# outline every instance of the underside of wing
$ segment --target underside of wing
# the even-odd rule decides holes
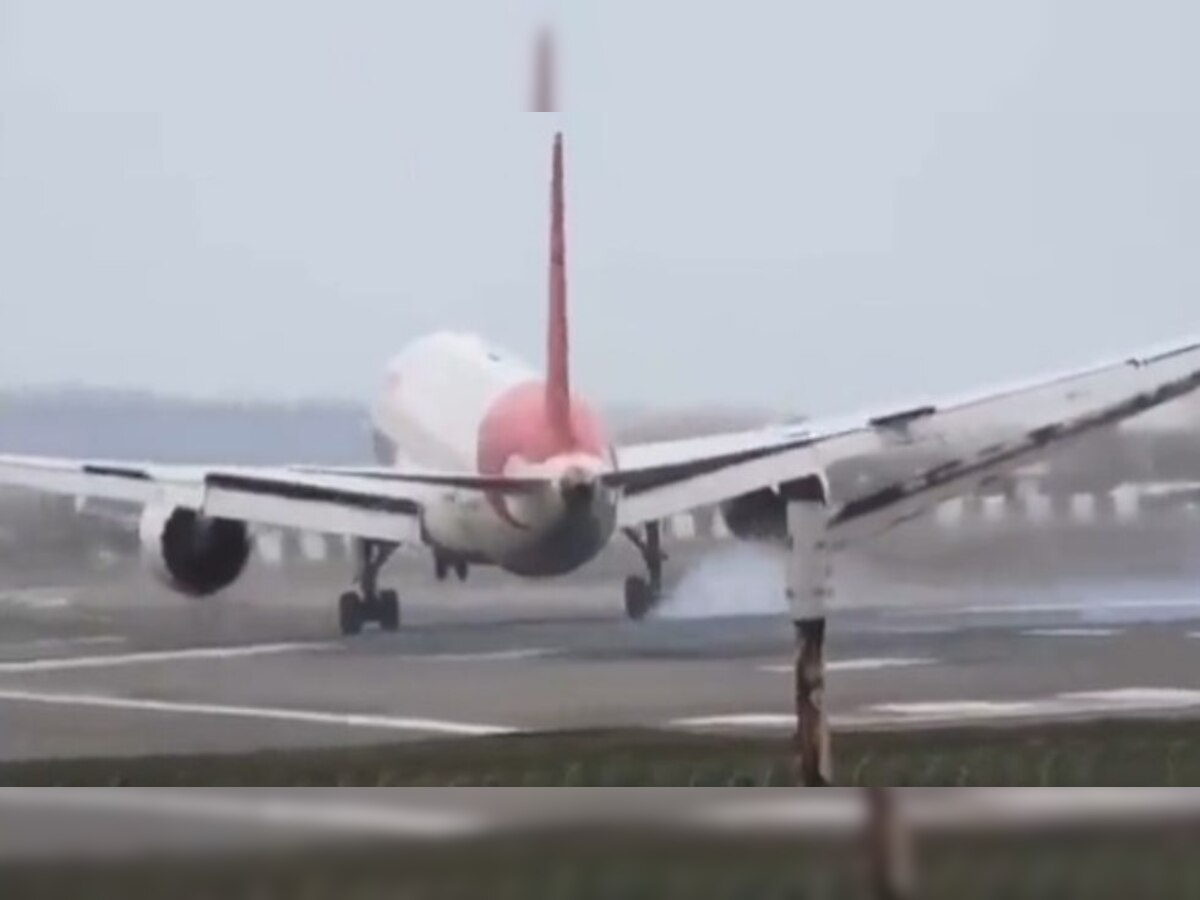
[[[852,461],[873,460],[877,478],[873,483],[839,482],[829,495],[834,527],[847,541],[885,529],[920,514],[939,502],[971,491],[1081,439],[1200,389],[1200,341],[1189,340],[1093,366],[941,400],[923,400],[853,415],[694,440],[633,447],[621,451],[621,481],[625,495],[620,521],[625,528],[685,512],[700,506],[724,503],[815,475],[825,477]],[[895,460],[912,460],[907,470],[895,471]],[[879,484],[878,470],[890,473]]]

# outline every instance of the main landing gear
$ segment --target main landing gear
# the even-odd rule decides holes
[[[661,546],[661,526],[659,522],[651,522],[642,529],[625,529],[624,534],[637,547],[647,567],[647,576],[630,576],[625,583],[625,604],[627,616],[633,621],[641,621],[657,607],[662,598],[662,567],[666,557]]]
[[[358,635],[366,623],[377,623],[384,632],[396,632],[400,624],[400,606],[398,593],[392,589],[378,589],[378,574],[396,548],[395,544],[357,539],[355,543],[356,569],[356,588],[342,594],[339,601],[339,623],[342,634],[348,636]]]
[[[435,576],[439,583],[446,580],[452,571],[460,582],[465,582],[469,574],[469,565],[467,561],[462,559],[452,559],[440,554],[435,554]]]

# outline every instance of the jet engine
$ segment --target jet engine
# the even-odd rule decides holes
[[[769,543],[783,543],[787,537],[787,504],[776,490],[769,488],[740,496],[721,505],[722,518],[732,535],[741,541]]]
[[[248,563],[251,552],[251,541],[246,523],[234,520],[206,517],[192,510],[178,507],[146,506],[138,525],[144,559],[158,578],[174,590],[191,597],[206,597],[227,588],[240,576]]]
[[[823,500],[830,496],[830,482],[826,475],[809,475],[781,485],[777,488],[766,488],[742,495],[721,505],[720,509],[724,522],[735,538],[743,541],[786,545],[788,541],[788,505],[791,500]]]

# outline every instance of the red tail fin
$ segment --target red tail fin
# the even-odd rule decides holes
[[[555,137],[553,164],[552,199],[549,281],[549,307],[547,357],[546,404],[551,423],[562,435],[569,435],[571,430],[571,399],[569,365],[569,336],[567,299],[563,139],[561,133]]]

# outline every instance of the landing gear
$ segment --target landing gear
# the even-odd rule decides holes
[[[356,577],[357,589],[344,592],[339,599],[338,612],[341,633],[346,636],[358,635],[366,624],[374,622],[385,632],[396,632],[401,622],[399,596],[395,590],[378,588],[378,574],[395,549],[395,545],[372,541],[359,540],[355,542],[357,572]]]
[[[438,581],[445,581],[452,571],[460,582],[467,581],[469,574],[469,565],[467,561],[462,559],[452,559],[435,553],[435,576]]]
[[[661,526],[657,521],[646,525],[643,533],[637,529],[625,529],[625,536],[639,549],[647,568],[647,576],[630,576],[625,583],[625,607],[628,618],[634,621],[642,621],[658,606],[662,598],[662,565],[666,558],[661,547]]]

